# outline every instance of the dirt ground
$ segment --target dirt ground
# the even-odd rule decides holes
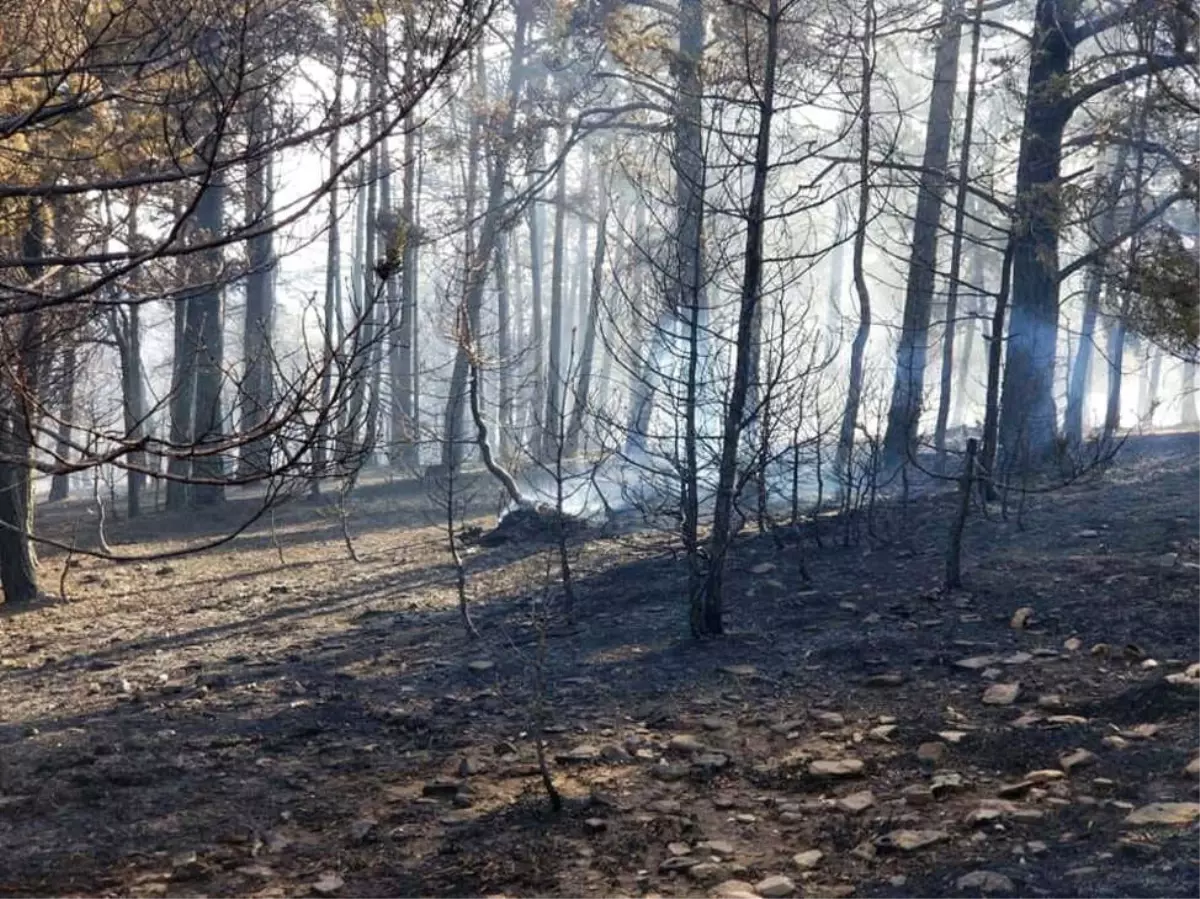
[[[331,508],[298,503],[207,555],[123,565],[75,557],[65,579],[66,599],[0,615],[0,895],[751,896],[1195,896],[1200,890],[1196,759],[1200,676],[1185,673],[1200,655],[1200,475],[1195,434],[1139,438],[1104,477],[1030,499],[1020,518],[972,517],[965,542],[964,591],[940,589],[951,494],[942,492],[880,511],[873,538],[842,548],[834,520],[822,521],[822,545],[797,548],[746,535],[730,565],[727,637],[699,644],[686,636],[685,570],[662,535],[598,536],[575,544],[576,623],[555,618],[540,639],[531,617],[555,571],[547,547],[527,542],[472,550],[466,561],[479,641],[464,637],[442,532],[413,491],[367,490],[349,521],[359,562],[350,559]],[[116,548],[166,551],[223,522],[155,516],[108,533]],[[532,728],[541,713],[563,812],[552,815],[537,775]],[[57,591],[63,555],[45,554],[46,586]]]

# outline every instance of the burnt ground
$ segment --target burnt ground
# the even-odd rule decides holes
[[[530,619],[554,568],[548,551],[528,541],[474,549],[468,557],[471,605],[482,639],[464,638],[442,534],[412,494],[365,492],[349,523],[360,562],[350,560],[332,511],[299,503],[206,555],[124,565],[75,557],[65,577],[67,599],[0,615],[0,895],[706,895],[720,882],[786,875],[802,896],[927,896],[977,894],[1052,896],[1195,896],[1200,888],[1194,807],[1178,806],[1183,824],[1142,823],[1130,813],[1154,802],[1196,803],[1198,778],[1183,771],[1197,752],[1197,688],[1176,676],[1198,658],[1198,467],[1195,435],[1138,438],[1104,477],[1029,499],[1020,520],[972,517],[965,542],[965,590],[942,592],[943,549],[953,497],[944,491],[879,511],[872,538],[848,548],[835,545],[836,521],[822,521],[824,548],[803,547],[810,584],[801,581],[799,550],[751,535],[740,540],[729,573],[728,636],[699,644],[686,637],[685,570],[661,535],[579,538],[574,545],[575,625],[557,615],[541,630]],[[109,531],[112,544],[167,551],[221,522],[157,516]],[[564,811],[550,814],[536,771],[532,724],[541,713]],[[983,703],[986,688],[1019,683],[1012,705]],[[46,555],[47,585],[55,589],[64,558]],[[911,849],[900,831],[927,833],[928,845]],[[793,858],[812,849],[823,855],[810,869]],[[1019,630],[1010,620],[1024,606],[1033,612]]]

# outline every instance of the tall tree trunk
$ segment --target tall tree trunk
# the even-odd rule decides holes
[[[419,237],[415,216],[416,168],[415,140],[416,126],[414,116],[411,112],[404,122],[403,150],[404,154],[400,227],[404,229],[403,266],[400,275],[400,295],[399,324],[392,357],[392,440],[398,444],[397,459],[401,465],[414,469],[419,463],[414,404],[414,363],[417,335],[416,308],[417,276]],[[410,42],[405,61],[406,74],[411,75],[415,66],[415,46]]]
[[[1082,442],[1084,410],[1088,402],[1096,324],[1105,275],[1104,262],[1099,260],[1088,269],[1084,293],[1084,308],[1077,348],[1070,375],[1064,424],[1065,435],[1071,443],[1077,445]],[[1125,179],[1128,145],[1122,141],[1116,149],[1116,157],[1109,172],[1105,193],[1106,206],[1097,227],[1096,244],[1100,246],[1107,244],[1116,233],[1116,220],[1122,183]]]
[[[958,302],[967,200],[977,87],[982,9],[982,0],[976,0],[972,23],[971,40],[971,55],[961,143],[958,164],[958,183],[956,192],[950,268],[940,375],[939,396],[934,442],[939,459],[944,458],[946,431],[949,415],[953,385],[953,361],[958,312]],[[960,383],[960,390],[965,390],[965,383]],[[954,0],[946,4],[948,10]]]
[[[33,424],[28,418],[38,396],[38,354],[42,351],[41,312],[27,313],[20,321],[15,365],[0,374],[0,583],[6,603],[16,605],[32,602],[38,595],[37,558],[32,538],[34,510],[32,467],[34,453]],[[45,255],[45,211],[38,200],[29,203],[29,217],[22,243],[26,274],[31,283],[37,283],[44,273],[40,261]]]
[[[1196,363],[1192,362],[1184,362],[1183,369],[1183,380],[1181,402],[1181,424],[1188,428],[1195,428],[1200,426],[1200,410],[1198,410]]]
[[[359,204],[362,209],[362,237],[357,256],[360,277],[357,291],[361,304],[356,313],[358,325],[350,362],[351,382],[349,405],[343,443],[342,459],[351,460],[351,467],[356,470],[368,461],[373,448],[365,442],[365,414],[368,394],[373,376],[374,349],[378,338],[376,327],[379,292],[374,269],[374,253],[377,245],[376,234],[379,172],[378,117],[372,116],[370,123],[372,145],[368,159],[366,175],[367,189],[365,199],[360,192]],[[377,74],[372,74],[371,95],[373,104],[378,99],[379,83]]]
[[[468,384],[470,367],[466,343],[479,337],[482,308],[482,291],[477,305],[466,301],[468,286],[476,275],[471,269],[476,262],[477,236],[480,228],[476,221],[479,190],[482,131],[481,112],[472,109],[468,112],[470,119],[467,147],[467,169],[464,187],[464,248],[462,258],[462,274],[463,296],[456,310],[455,335],[457,345],[444,418],[442,464],[448,468],[461,466],[465,453],[467,436],[464,429],[468,390],[473,386],[479,392],[483,391],[482,376]],[[472,91],[477,94],[473,106],[480,110],[486,109],[486,78],[483,66],[481,49],[476,47],[474,53],[475,63],[472,68]],[[480,408],[484,408],[484,399],[478,397]],[[489,169],[496,161],[489,157]],[[484,260],[485,276],[488,260]]]
[[[566,455],[575,455],[578,451],[584,416],[589,413],[599,311],[602,301],[603,268],[607,246],[607,231],[609,196],[607,179],[602,177],[599,187],[596,240],[591,265],[590,296],[587,306],[579,362],[579,374],[570,424],[566,437]]]
[[[186,447],[192,443],[196,367],[195,350],[188,327],[190,298],[185,295],[173,303],[173,356],[171,390],[169,405],[170,416],[169,436],[172,452],[167,461],[166,508],[172,511],[180,510],[188,506],[189,486],[187,479],[191,476],[192,460],[185,453]],[[189,265],[186,256],[180,256],[175,269],[181,278],[181,289],[187,282]]]
[[[997,479],[996,464],[1000,434],[1000,402],[1003,350],[1005,343],[1005,328],[1012,286],[1013,263],[1018,237],[1013,233],[1007,240],[1001,265],[1001,285],[994,302],[990,333],[987,337],[988,343],[988,356],[983,435],[980,463],[986,485],[986,494],[992,496]],[[1012,228],[1020,228],[1019,224],[1014,222]]]
[[[274,203],[273,157],[259,148],[269,140],[270,111],[265,100],[256,104],[251,115],[251,159],[247,165],[245,206],[248,227],[267,229],[247,241],[248,272],[245,285],[245,319],[243,329],[243,349],[244,371],[239,391],[240,407],[240,432],[244,437],[263,427],[269,417],[274,395],[274,377],[273,328],[275,313],[275,278],[276,262],[273,237]],[[242,445],[238,468],[238,478],[265,477],[271,470],[271,437],[262,436]]]
[[[875,9],[873,0],[867,0],[864,13],[864,28],[861,47],[861,95],[858,174],[859,188],[852,261],[854,283],[859,303],[859,318],[857,330],[852,344],[846,396],[834,465],[835,477],[842,480],[844,489],[850,487],[849,468],[851,463],[863,387],[863,361],[871,327],[871,300],[865,276],[864,257],[867,224],[870,208],[870,146],[872,126],[872,88],[875,58],[874,42]]]
[[[1145,376],[1143,380],[1144,393],[1141,400],[1139,417],[1142,425],[1148,428],[1153,428],[1155,414],[1160,404],[1159,397],[1161,382],[1163,351],[1154,345],[1148,345],[1148,356],[1146,365],[1143,369]]]
[[[746,220],[745,258],[740,296],[733,382],[725,413],[712,527],[709,538],[707,575],[702,593],[694,598],[691,619],[694,636],[721,634],[723,630],[723,579],[727,554],[732,536],[732,515],[740,472],[738,465],[747,398],[756,375],[753,367],[758,355],[755,348],[759,306],[762,288],[764,222],[766,217],[766,190],[770,164],[770,142],[778,51],[779,0],[768,0],[765,25],[766,35],[765,69],[761,88],[758,92],[758,127],[755,145],[753,177]]]
[[[930,335],[929,328],[935,281],[939,229],[950,149],[960,42],[962,0],[943,0],[941,33],[937,45],[921,175],[919,184],[902,324],[884,450],[884,463],[892,467],[903,464],[915,449],[922,404],[923,386]],[[965,195],[960,188],[960,202]],[[969,136],[963,144],[969,146]]]
[[[64,336],[65,343],[62,360],[61,389],[62,400],[60,404],[56,453],[57,459],[63,462],[69,461],[71,453],[71,443],[72,425],[75,415],[76,373],[77,361],[76,356],[75,335],[67,332]],[[68,498],[70,477],[67,472],[53,474],[48,499],[52,501],[59,501]]]
[[[1053,391],[1057,345],[1058,287],[1058,234],[1063,208],[1059,187],[1063,133],[1071,108],[1065,98],[1073,49],[1068,31],[1060,26],[1065,12],[1062,0],[1036,0],[1034,32],[1016,184],[1016,224],[1012,279],[1012,299],[1001,401],[999,442],[1007,459],[1019,467],[1046,458],[1055,446],[1056,414]]]
[[[554,205],[554,232],[552,248],[548,370],[547,375],[547,400],[544,414],[541,423],[541,458],[552,459],[556,454],[556,436],[559,432],[559,419],[563,412],[562,405],[563,381],[567,374],[563,369],[564,291],[566,245],[565,236],[567,213],[566,182],[566,161],[563,155],[566,149],[567,132],[565,124],[560,126],[558,135],[560,164],[557,172]],[[560,117],[565,118],[565,104],[560,104]]]
[[[314,496],[319,496],[321,479],[329,473],[327,469],[333,449],[331,442],[331,432],[338,423],[338,409],[341,403],[335,404],[333,393],[335,371],[340,367],[336,357],[343,351],[339,326],[342,310],[340,177],[334,177],[340,163],[340,128],[334,128],[330,137],[329,147],[331,176],[328,195],[326,264],[323,309],[323,361],[320,418],[314,446],[314,468],[311,490]],[[339,14],[335,28],[336,58],[334,76],[334,91],[331,117],[336,121],[341,117],[344,56],[344,22]]]
[[[512,383],[513,346],[512,333],[513,326],[508,271],[509,266],[508,251],[508,234],[498,235],[494,259],[494,268],[497,296],[497,352],[499,369],[498,374],[498,440],[501,458],[505,460],[511,458],[514,432],[513,410],[514,402]]]
[[[514,43],[503,104],[503,110],[488,166],[486,204],[477,239],[471,243],[471,253],[466,265],[463,298],[459,312],[458,342],[454,378],[446,420],[446,434],[456,433],[463,400],[468,399],[481,411],[479,416],[474,415],[476,441],[486,466],[508,487],[512,480],[496,463],[487,442],[488,434],[486,427],[481,425],[484,405],[478,394],[478,357],[476,353],[480,337],[479,328],[485,290],[497,242],[506,218],[505,202],[509,163],[515,140],[517,107],[524,80],[524,62],[526,30],[531,11],[523,0],[517,6]],[[457,463],[458,457],[446,453],[442,461],[449,466]],[[470,398],[454,388],[456,383],[470,390]],[[456,381],[461,365],[463,374],[461,382]]]
[[[191,504],[195,506],[212,506],[223,502],[225,466],[221,455],[210,450],[224,439],[221,393],[224,357],[224,329],[222,251],[217,247],[195,252],[196,264],[193,268],[199,278],[188,299],[187,338],[195,369],[195,380],[191,445],[195,454],[192,465]],[[221,234],[224,192],[223,174],[215,171],[196,204],[195,217],[199,241],[210,240]]]
[[[540,450],[541,433],[537,430],[539,418],[546,406],[546,368],[545,359],[546,339],[544,317],[543,284],[544,256],[544,233],[541,203],[535,199],[528,212],[528,226],[530,237],[531,353],[532,414],[526,416],[530,430],[523,440],[534,454]]]

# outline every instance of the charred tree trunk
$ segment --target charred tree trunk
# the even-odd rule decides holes
[[[1075,359],[1071,368],[1064,424],[1065,436],[1073,445],[1082,443],[1084,410],[1088,400],[1096,326],[1105,275],[1103,263],[1099,261],[1089,267],[1085,285],[1083,314]],[[1116,217],[1121,189],[1125,176],[1128,146],[1125,142],[1117,146],[1115,162],[1109,174],[1105,197],[1107,206],[1101,216],[1096,235],[1097,246],[1107,244],[1116,233]]]
[[[779,0],[768,0],[765,23],[766,32],[765,69],[757,106],[758,120],[752,184],[746,219],[745,258],[740,296],[733,382],[725,413],[712,527],[708,547],[708,569],[703,591],[693,600],[692,627],[695,637],[723,633],[723,579],[727,555],[732,537],[732,519],[740,472],[739,461],[747,402],[755,372],[758,308],[761,298],[763,262],[763,235],[766,216],[766,190],[770,164],[770,139],[773,116],[779,32]]]
[[[273,160],[270,154],[251,148],[255,155],[248,164],[246,180],[246,218],[248,227],[265,229],[247,242],[248,272],[245,284],[246,305],[243,332],[244,374],[239,390],[240,408],[240,431],[243,436],[252,434],[264,427],[270,414],[274,391],[273,327],[275,314],[275,276],[276,264],[273,236],[274,205]],[[262,478],[271,471],[271,439],[265,435],[251,440],[242,446],[238,468],[238,478]],[[269,113],[264,103],[258,103],[252,116],[251,130],[252,140],[259,146],[269,138]]]
[[[35,311],[25,315],[19,325],[15,363],[0,375],[0,583],[6,603],[16,605],[32,602],[38,597],[37,558],[32,538],[34,509],[32,467],[34,459],[33,422],[29,419],[37,397],[39,385],[37,380],[41,335],[41,314]],[[34,199],[29,205],[29,219],[21,243],[27,278],[32,283],[38,282],[44,273],[40,261],[45,255],[45,212],[40,202]]]
[[[339,323],[342,311],[340,178],[331,177],[328,195],[326,268],[324,290],[323,315],[324,368],[322,372],[320,420],[314,446],[314,469],[311,489],[314,496],[319,495],[321,478],[327,475],[331,452],[331,432],[338,423],[338,404],[334,403],[333,389],[335,372],[340,369],[339,357],[342,351]],[[344,23],[339,15],[336,25],[335,40],[337,56],[334,75],[334,92],[331,116],[336,120],[341,117],[344,58],[342,48],[344,37]],[[335,128],[330,137],[329,147],[331,176],[337,172],[340,158],[340,129]]]
[[[547,402],[541,422],[541,458],[550,459],[554,457],[556,425],[562,412],[563,380],[567,374],[563,369],[564,291],[566,246],[565,237],[567,211],[565,159],[562,159],[557,173],[554,206],[554,233],[552,246],[548,368],[546,390]],[[563,125],[559,131],[559,154],[561,158],[565,150],[567,130]]]
[[[863,387],[863,361],[871,327],[871,302],[864,269],[864,255],[867,224],[870,208],[870,148],[872,124],[872,109],[871,96],[875,59],[873,39],[875,10],[873,0],[867,0],[864,17],[864,30],[861,42],[861,93],[858,172],[859,188],[852,261],[854,282],[859,304],[859,322],[852,345],[846,396],[834,465],[835,478],[842,480],[843,489],[849,489],[851,479],[849,475]]]
[[[902,324],[884,448],[884,464],[892,468],[903,464],[915,450],[922,405],[923,385],[930,337],[929,328],[935,281],[939,229],[946,182],[955,99],[961,28],[961,0],[943,0],[942,25],[936,53],[921,175],[919,184]],[[960,188],[960,205],[965,192]],[[963,143],[969,147],[969,136]],[[952,279],[951,292],[956,288]]]
[[[578,452],[584,417],[588,412],[591,394],[599,311],[602,301],[603,268],[607,246],[607,228],[609,197],[607,180],[602,178],[599,187],[599,207],[597,213],[597,234],[591,266],[590,295],[587,305],[581,348],[578,379],[573,410],[566,436],[565,454],[571,456]]]
[[[224,341],[222,250],[216,247],[198,251],[195,269],[199,279],[187,302],[186,340],[194,367],[195,379],[191,449],[195,455],[192,463],[190,499],[193,506],[209,506],[223,503],[225,467],[222,456],[211,448],[225,440],[220,394],[223,375]],[[224,186],[221,173],[214,173],[197,204],[195,214],[200,240],[211,239],[221,233],[223,208]]]
[[[939,397],[934,439],[935,447],[939,460],[944,459],[946,432],[952,397],[954,344],[956,335],[963,245],[966,223],[967,188],[969,181],[977,85],[982,9],[982,0],[976,0],[972,23],[971,54],[958,171],[948,290],[940,374]],[[965,383],[960,382],[959,390],[965,390]]]
[[[1053,391],[1057,343],[1058,290],[1058,231],[1063,214],[1060,184],[1063,132],[1072,110],[1066,95],[1073,49],[1070,32],[1062,27],[1062,0],[1037,0],[1024,120],[1017,172],[1015,238],[1012,277],[1012,303],[1001,400],[999,443],[1008,461],[1021,467],[1047,458],[1054,446],[1056,415]]]
[[[55,454],[59,462],[68,462],[71,454],[71,443],[72,425],[75,415],[76,371],[77,364],[75,340],[74,334],[64,334],[66,344],[63,350],[61,382],[61,402],[59,411],[58,432]],[[67,472],[53,474],[48,501],[58,501],[66,499],[69,495],[70,477]]]

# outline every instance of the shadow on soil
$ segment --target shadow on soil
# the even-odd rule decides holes
[[[1194,569],[1197,523],[1195,438],[1137,444],[1107,479],[1036,499],[1017,522],[975,517],[965,539],[967,592],[947,595],[939,586],[950,494],[924,496],[904,512],[881,510],[880,533],[904,538],[902,545],[834,547],[804,549],[813,584],[799,588],[798,556],[758,537],[741,540],[731,566],[728,637],[702,644],[687,639],[683,565],[659,548],[577,579],[577,621],[551,625],[544,664],[552,755],[580,744],[617,744],[631,732],[697,732],[707,716],[726,722],[708,735],[730,759],[717,773],[661,780],[663,765],[620,754],[554,766],[569,803],[562,816],[550,816],[532,769],[533,672],[539,639],[529,613],[540,586],[472,603],[482,642],[464,639],[455,609],[379,608],[381,598],[416,592],[451,575],[444,567],[373,577],[318,597],[280,595],[257,616],[191,629],[181,608],[176,633],[64,656],[31,670],[4,670],[4,691],[36,691],[46,678],[73,676],[92,697],[86,708],[0,724],[0,895],[57,894],[298,894],[328,870],[336,870],[354,895],[631,894],[650,888],[686,896],[696,885],[656,872],[670,842],[717,838],[732,826],[744,845],[820,846],[829,858],[818,884],[853,883],[860,895],[954,895],[957,876],[982,867],[1008,875],[1020,895],[1195,895],[1194,833],[1170,836],[1144,851],[1096,862],[1119,832],[1122,813],[1071,802],[1050,816],[876,866],[855,859],[850,850],[892,826],[887,819],[825,812],[789,827],[765,821],[785,801],[815,801],[829,785],[782,775],[766,761],[787,747],[770,726],[793,717],[816,739],[812,710],[834,710],[850,721],[887,712],[898,720],[891,742],[912,748],[945,726],[946,704],[969,708],[974,725],[958,749],[970,777],[1016,778],[1077,747],[1095,751],[1103,799],[1139,804],[1164,797],[1163,771],[1179,772],[1195,745],[1145,741],[1116,756],[1101,742],[1119,724],[1152,723],[1195,736],[1195,702],[1127,712],[1138,690],[1153,689],[1161,674],[1114,660],[1105,675],[1088,656],[1022,675],[1032,693],[1064,686],[1085,724],[1014,730],[1010,710],[976,709],[977,674],[953,667],[963,655],[1059,648],[1072,635],[1158,660],[1194,660],[1199,626]],[[881,801],[929,774],[909,752],[870,762]],[[209,649],[213,652],[130,686],[123,673],[179,651]],[[460,801],[423,795],[423,786],[450,774],[470,784]],[[1053,845],[1049,855],[1032,866],[1012,848],[1034,838]],[[779,872],[751,847],[741,880]],[[1013,609],[1035,608],[1037,626],[1028,634],[1007,627]],[[306,637],[309,622],[334,615],[346,624],[334,635]],[[512,559],[497,549],[471,558],[473,575]],[[645,813],[648,797],[682,800],[682,809]],[[896,674],[900,685],[874,687],[873,675]],[[1176,565],[1161,563],[1170,545],[1183,545]],[[725,824],[745,808],[746,824]],[[713,802],[732,794],[733,809]]]

